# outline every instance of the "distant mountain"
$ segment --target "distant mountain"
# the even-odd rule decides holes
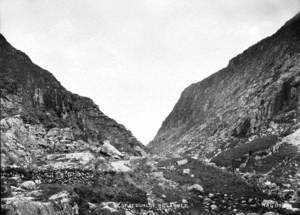
[[[279,142],[284,137],[296,131],[299,126],[300,112],[300,13],[288,22],[273,35],[262,40],[231,60],[226,68],[197,83],[191,85],[184,90],[172,111],[164,121],[153,141],[148,145],[154,153],[174,156],[179,155],[193,156],[202,159],[210,159],[222,152],[241,144],[247,143],[252,140],[260,137],[273,135],[279,138],[272,142]]]

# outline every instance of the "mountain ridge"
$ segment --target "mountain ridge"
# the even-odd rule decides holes
[[[251,78],[249,74],[256,75],[258,80],[262,82],[273,76],[274,80],[268,80],[270,83],[276,81],[284,72],[282,67],[289,61],[294,64],[292,69],[297,70],[294,74],[297,76],[297,71],[299,47],[300,23],[300,15],[298,14],[290,20],[274,34],[262,40],[249,48],[229,61],[228,66],[199,82],[193,84],[184,89],[179,99],[170,113],[163,122],[153,141],[148,146],[156,152],[163,151],[162,147],[157,146],[165,143],[165,146],[170,147],[185,140],[189,141],[184,136],[189,134],[189,129],[196,129],[197,125],[201,124],[207,118],[211,119],[218,117],[211,111],[201,111],[200,109],[208,109],[217,104],[220,110],[223,104],[214,100],[232,96],[232,100],[227,101],[233,103],[233,99],[238,104],[238,96],[242,96],[242,94],[235,97],[230,95],[246,90],[247,86],[254,85],[256,80]],[[237,78],[245,84],[238,83],[232,84]],[[273,65],[276,61],[280,62],[277,67]],[[248,110],[240,105],[240,109],[246,111]],[[221,86],[227,91],[225,92],[219,87]],[[213,136],[213,135],[206,132],[207,136]],[[274,103],[271,108],[276,109]],[[249,84],[243,80],[248,79]],[[204,99],[207,103],[201,103]],[[262,88],[265,83],[261,83]],[[219,118],[223,114],[219,113]],[[269,98],[274,96],[270,94]],[[194,138],[192,134],[190,138]],[[238,86],[243,89],[238,89]],[[168,129],[170,132],[168,135]]]
[[[74,131],[87,141],[89,137],[93,141],[98,141],[102,142],[107,139],[114,145],[129,153],[136,153],[133,146],[137,146],[144,150],[146,149],[132,134],[125,126],[118,123],[114,120],[106,116],[90,98],[81,96],[77,94],[72,93],[63,87],[61,83],[50,73],[32,62],[30,58],[22,52],[14,48],[10,45],[2,34],[0,36],[0,44],[1,52],[0,54],[1,80],[0,84],[1,88],[1,93],[2,117],[20,114],[24,119],[33,121],[44,124],[47,127],[73,127]],[[4,104],[10,100],[14,103],[13,96],[19,95],[19,101],[16,101],[16,106],[12,108]],[[116,134],[115,138],[112,133]]]

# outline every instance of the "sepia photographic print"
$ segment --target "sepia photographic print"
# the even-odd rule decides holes
[[[1,175],[1,215],[277,215],[300,215],[300,0],[0,0],[0,73]]]

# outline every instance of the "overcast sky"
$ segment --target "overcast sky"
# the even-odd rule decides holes
[[[145,144],[153,138],[163,121],[170,112],[178,99],[182,90],[192,83],[199,81],[227,65],[228,60],[263,38],[273,33],[300,10],[300,0],[0,0],[0,30],[11,44],[26,53],[37,64],[53,73],[64,86],[71,91],[92,98],[103,112],[126,126],[140,140]]]

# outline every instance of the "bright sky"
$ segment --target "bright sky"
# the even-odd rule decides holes
[[[227,65],[229,59],[238,54],[251,45],[273,33],[300,10],[300,0],[0,0],[0,30],[12,45],[28,54],[35,63],[48,70],[69,90],[75,93],[92,98],[103,112],[126,126],[141,141],[146,144],[154,137],[162,122],[170,112],[175,104],[184,88],[193,83],[199,81]]]

